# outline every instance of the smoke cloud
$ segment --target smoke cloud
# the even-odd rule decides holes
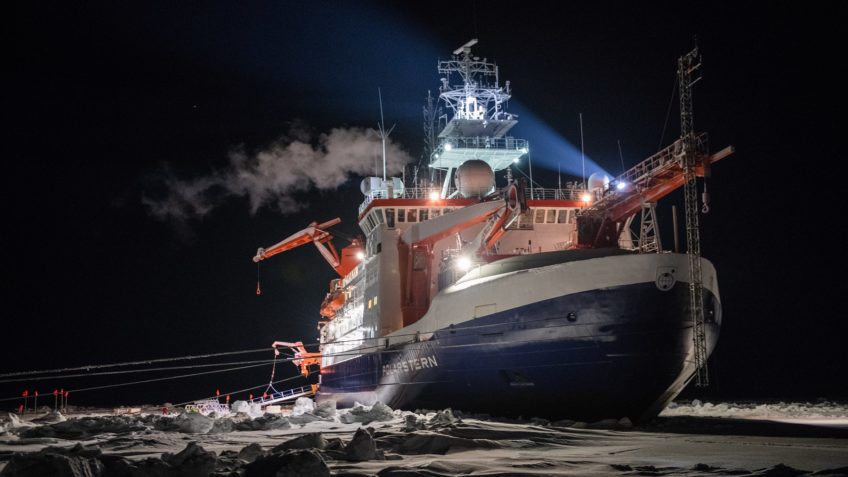
[[[145,196],[141,199],[152,215],[160,219],[181,221],[203,217],[230,198],[248,198],[251,213],[255,213],[266,205],[285,213],[297,211],[307,205],[297,200],[296,194],[314,189],[327,190],[338,188],[354,175],[372,175],[375,171],[375,164],[382,166],[382,147],[378,132],[372,129],[356,128],[337,128],[315,138],[300,130],[295,130],[257,153],[249,154],[242,149],[230,152],[228,166],[209,175],[186,180],[177,178],[171,171],[165,171],[164,190],[158,197]],[[396,144],[387,139],[386,152],[388,174],[397,174],[412,158]]]

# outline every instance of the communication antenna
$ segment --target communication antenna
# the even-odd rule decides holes
[[[381,139],[382,143],[382,151],[383,173],[383,181],[384,186],[387,178],[386,173],[386,140],[393,130],[395,126],[394,124],[387,132],[384,127],[383,104],[382,106],[381,88],[378,87],[378,93],[381,119],[378,125]]]
[[[621,164],[622,176],[625,172],[625,168],[623,158],[622,149],[621,147],[620,140],[617,140],[617,142],[619,153]]]
[[[581,154],[582,172],[583,188],[586,189],[587,187],[586,181],[585,162],[584,143],[583,126],[582,113],[579,113],[580,130],[581,144]]]
[[[559,161],[558,164],[558,189],[560,190],[562,189],[561,178],[561,161]]]

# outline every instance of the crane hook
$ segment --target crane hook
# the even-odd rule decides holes
[[[257,277],[256,294],[257,296],[261,295],[260,274],[260,269],[261,265],[257,262]]]
[[[705,214],[709,213],[710,209],[709,203],[710,199],[709,194],[707,190],[706,181],[704,183],[704,190],[702,194],[702,201],[703,205],[701,211],[704,215]]]

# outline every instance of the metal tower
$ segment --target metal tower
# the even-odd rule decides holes
[[[640,253],[658,253],[662,252],[662,246],[660,234],[657,225],[656,206],[656,202],[644,202],[642,206],[638,247]]]
[[[709,384],[707,361],[707,344],[703,305],[703,292],[700,244],[698,194],[696,167],[700,153],[699,141],[693,127],[694,117],[692,99],[692,87],[701,77],[693,75],[701,65],[701,60],[697,46],[691,51],[678,59],[678,81],[680,100],[681,138],[682,147],[679,155],[684,171],[684,187],[687,252],[689,268],[690,307],[693,323],[693,337],[694,357],[696,368],[696,386],[705,386]]]

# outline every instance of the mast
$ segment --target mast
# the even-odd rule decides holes
[[[437,65],[438,73],[442,75],[438,99],[445,105],[445,111],[452,116],[438,134],[438,143],[432,151],[429,168],[445,172],[441,196],[446,199],[450,195],[451,181],[455,171],[467,160],[475,159],[486,162],[494,172],[504,170],[529,152],[527,141],[506,135],[517,122],[517,116],[504,110],[511,95],[509,80],[502,86],[499,82],[498,65],[473,55],[470,48],[478,43],[474,38],[454,51],[451,60],[439,61]],[[425,121],[433,119],[427,115],[425,107]]]
[[[686,235],[689,270],[690,307],[693,324],[693,341],[696,370],[696,385],[701,387],[709,385],[707,361],[707,345],[703,306],[703,292],[698,207],[698,193],[696,167],[699,152],[697,139],[694,129],[694,115],[692,101],[692,90],[695,83],[700,80],[700,76],[692,78],[701,64],[697,46],[691,51],[678,59],[678,77],[680,97],[680,110],[682,150],[680,155],[684,172],[684,184]]]
[[[381,118],[379,128],[380,135],[382,142],[382,154],[383,176],[383,182],[385,185],[386,179],[386,137],[387,135],[384,128],[384,121],[382,101],[381,93],[381,89],[378,87],[378,95],[379,99],[380,111]]]

